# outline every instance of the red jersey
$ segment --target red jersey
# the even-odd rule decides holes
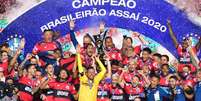
[[[55,83],[50,83],[48,84],[50,88],[54,90],[54,101],[73,101],[73,95],[77,93],[74,86],[66,82],[53,82]]]
[[[41,52],[50,51],[52,51],[58,48],[59,48],[58,43],[57,43],[53,41],[54,42],[40,42],[35,45],[33,49],[33,54],[37,54]]]
[[[109,50],[106,50],[108,53],[110,60],[115,60],[122,61],[121,51],[120,53],[119,49],[115,48],[113,48]]]
[[[138,64],[139,69],[143,69],[141,68],[146,65],[149,67],[149,70],[155,70],[153,66],[153,62],[151,58],[149,58],[149,59],[145,61],[141,58],[139,58],[137,62]]]
[[[13,68],[12,68],[10,72],[9,76],[13,78],[17,76],[17,75],[15,74],[19,72]]]
[[[46,99],[43,101],[54,101],[54,90],[50,88],[48,89],[46,89],[46,94],[45,92]],[[53,77],[50,81],[49,79],[48,85],[49,85],[55,82],[55,79]]]
[[[8,63],[9,65],[8,60],[3,60],[1,64],[0,63],[0,67],[4,68],[3,69],[4,76],[7,77],[9,75],[8,70]]]
[[[133,100],[137,97],[145,97],[144,90],[144,88],[142,86],[138,85],[133,85],[130,83],[126,83],[124,87],[124,89],[127,95],[127,101],[135,101]]]
[[[139,55],[141,52],[141,45],[137,45],[139,46],[135,46],[134,49],[134,53]]]
[[[128,65],[131,59],[132,60],[138,60],[139,58],[137,55],[135,56],[130,57],[124,56],[123,59],[122,64],[124,65]]]
[[[184,50],[180,44],[177,48],[178,56],[179,54],[179,59],[180,63],[186,63],[184,64],[188,63],[191,63],[191,60],[189,51],[186,49]],[[194,53],[197,53],[196,48],[194,47],[192,47]]]
[[[48,53],[48,51],[54,51],[56,49],[60,49],[59,45],[60,44],[54,41],[52,42],[40,42],[35,45],[33,49],[32,53],[36,55],[39,55],[40,59],[40,62],[42,67],[45,66],[48,61],[48,59],[54,59],[54,56],[53,55]]]
[[[133,54],[138,55],[140,55],[141,51],[141,45],[139,45],[134,47],[133,48]],[[126,52],[127,47],[122,47],[121,50],[123,53],[124,55],[125,53],[123,52]],[[131,47],[132,47],[132,46],[131,45]]]
[[[59,60],[59,63],[61,67],[71,72],[72,72],[72,68],[73,70],[75,60],[75,56],[72,56],[68,58],[63,58]]]
[[[196,67],[192,65],[191,57],[189,52],[186,48],[185,51],[180,44],[177,48],[177,50],[179,57],[179,61],[180,63],[178,67],[178,71],[181,72],[182,72],[183,67],[186,65],[190,66],[191,67],[191,71],[194,72],[196,71]],[[197,51],[195,47],[192,47],[193,52],[196,53],[197,53]]]
[[[125,101],[125,95],[124,90],[121,86],[117,84],[118,85],[114,86],[112,84],[111,90],[110,88],[111,100],[114,101]]]
[[[191,64],[179,64],[178,67],[178,72],[183,72],[183,67],[187,65],[190,66],[191,70],[192,73],[196,72],[196,68],[193,64],[189,63]]]
[[[137,75],[139,74],[135,71],[133,72],[126,72],[123,74],[123,78],[125,82],[132,82],[132,78],[136,75]]]
[[[168,80],[167,76],[160,76],[160,85],[164,87],[168,87],[169,85],[168,84]]]
[[[32,88],[34,87],[35,81],[31,79],[30,79],[27,77],[21,77],[19,80],[19,97],[20,101],[32,101],[33,99]]]
[[[157,63],[158,62],[153,62],[152,64],[154,71],[158,71],[161,67],[161,64]]]

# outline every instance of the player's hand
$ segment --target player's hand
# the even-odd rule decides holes
[[[169,26],[171,23],[171,22],[168,18],[167,23]]]
[[[75,27],[75,21],[71,20],[69,23],[70,28],[72,31]]]
[[[79,53],[81,52],[81,46],[78,44],[76,48],[76,52]]]
[[[138,32],[133,32],[132,36],[135,37],[139,37],[140,35],[140,33]]]
[[[96,61],[100,61],[100,57],[99,59],[100,56],[99,55],[95,55],[94,57]]]
[[[17,55],[20,55],[22,51],[21,49],[18,49],[16,52]]]
[[[101,22],[99,26],[100,32],[100,33],[104,32],[105,27],[105,23],[103,22]]]
[[[32,54],[30,53],[27,54],[25,59],[28,60],[32,58]]]
[[[25,38],[24,38],[22,39],[21,39],[19,47],[21,49],[23,49],[25,45]]]

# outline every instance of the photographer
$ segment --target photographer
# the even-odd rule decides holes
[[[169,77],[169,79],[168,83],[172,93],[174,101],[186,101],[185,98],[184,92],[181,86],[176,83],[178,83],[178,79],[177,76],[175,76],[173,75]]]
[[[17,101],[18,100],[17,97],[18,99],[17,94],[18,90],[14,82],[13,78],[9,77],[7,77],[6,80],[3,93],[4,93],[5,96],[2,98],[2,101]]]

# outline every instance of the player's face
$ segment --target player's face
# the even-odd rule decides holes
[[[161,57],[161,63],[164,64],[168,64],[167,58],[165,57]]]
[[[201,80],[201,71],[200,71],[198,72],[197,73],[197,78]]]
[[[148,52],[144,51],[143,50],[142,55],[143,59],[148,59],[150,55]]]
[[[36,79],[40,79],[42,74],[41,73],[40,71],[36,71],[35,76]]]
[[[87,72],[87,77],[91,80],[93,80],[95,76],[95,70],[93,69],[88,69]]]
[[[44,33],[44,40],[52,40],[53,36],[53,32],[49,31],[48,31]]]
[[[6,52],[4,52],[0,55],[2,55],[2,58],[0,59],[4,60],[8,59],[8,53]]]
[[[61,79],[66,79],[68,76],[66,71],[65,70],[61,70],[60,73],[60,75],[59,75]]]
[[[156,62],[160,63],[161,61],[161,59],[159,57],[155,56],[153,56],[153,60]]]
[[[168,74],[169,72],[169,70],[167,66],[164,66],[162,67],[162,71],[164,74]]]
[[[86,36],[85,38],[84,36],[83,43],[87,44],[90,43],[91,43],[91,39],[90,38]]]
[[[7,84],[12,85],[14,83],[12,79],[8,79],[6,82]]]
[[[183,67],[183,71],[184,73],[188,73],[189,72],[189,68],[187,67]]]
[[[54,69],[53,65],[48,65],[46,68],[46,72],[49,74],[53,74],[54,73]]]
[[[169,85],[171,88],[175,88],[176,84],[176,80],[172,78],[170,79],[169,80]]]
[[[137,66],[137,63],[135,62],[130,62],[128,68],[129,66],[128,70],[130,71],[134,71]]]
[[[35,75],[36,69],[34,65],[33,64],[30,68],[29,66],[28,73],[29,73],[33,75]]]
[[[146,74],[149,73],[149,69],[147,65],[144,65],[142,69],[144,71],[142,72]]]
[[[86,52],[87,50],[87,55],[92,56],[94,54],[94,50],[92,45],[90,45],[88,46]]]
[[[23,76],[26,76],[28,72],[27,71],[26,69],[23,69]]]
[[[105,44],[107,48],[112,48],[113,46],[113,42],[111,38],[109,38],[105,40]]]
[[[132,41],[128,38],[126,41],[127,46],[132,46]]]
[[[159,79],[155,77],[152,77],[151,80],[151,87],[154,88],[159,84]]]
[[[31,65],[32,64],[37,64],[37,59],[33,58],[30,60]]]
[[[112,71],[118,71],[119,68],[122,68],[120,66],[116,65],[112,65]]]
[[[128,57],[133,55],[134,53],[132,47],[128,47],[127,49],[126,47],[126,53]]]
[[[119,76],[115,75],[113,75],[112,78],[112,83],[114,84],[118,83],[119,79]]]

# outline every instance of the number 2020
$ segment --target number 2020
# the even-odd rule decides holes
[[[162,26],[160,22],[156,22],[152,19],[150,19],[147,17],[142,17],[144,18],[140,21],[143,23],[148,24],[148,25],[153,27],[161,31],[162,32],[166,32],[167,28],[167,27],[163,25]]]

